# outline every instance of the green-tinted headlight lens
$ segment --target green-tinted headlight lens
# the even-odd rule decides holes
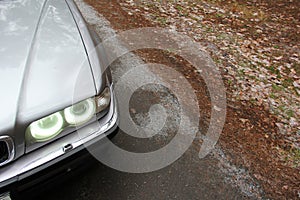
[[[70,124],[71,125],[81,125],[85,123],[91,119],[95,114],[96,110],[96,107],[94,99],[88,99],[86,100],[81,102],[74,105],[70,107],[65,109],[64,112],[66,122]]]
[[[53,138],[61,132],[64,124],[64,121],[62,115],[58,112],[43,118],[39,120],[32,123],[29,127],[29,131],[34,140],[38,141],[36,142],[41,142],[49,140]]]
[[[44,142],[50,140],[55,137],[65,129],[65,128],[70,127],[79,126],[84,124],[92,119],[94,115],[106,109],[110,105],[111,97],[110,89],[107,86],[100,95],[94,98],[90,98],[73,105],[63,110],[64,111],[57,112],[34,122],[30,124],[26,131],[26,138],[27,142],[31,143],[38,142]]]

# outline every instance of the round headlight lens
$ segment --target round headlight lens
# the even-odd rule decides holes
[[[38,142],[41,142],[49,140],[53,138],[61,132],[64,124],[64,121],[62,115],[58,112],[46,117],[41,119],[37,121],[32,123],[29,127],[30,133],[33,138]]]
[[[70,107],[65,109],[64,111],[65,119],[70,125],[81,125],[85,123],[91,119],[94,115],[96,110],[96,106],[94,100],[92,99],[87,99]]]

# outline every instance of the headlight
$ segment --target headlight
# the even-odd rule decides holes
[[[83,101],[68,108],[67,107],[64,111],[65,121],[71,125],[81,125],[87,122],[88,121],[94,116],[96,109],[95,101],[92,99],[88,99],[84,101]]]
[[[34,122],[30,124],[26,131],[26,141],[30,143],[35,142],[44,142],[54,138],[65,129],[69,127],[79,126],[84,124],[91,120],[96,114],[102,111],[107,108],[110,104],[111,97],[110,90],[107,86],[100,95],[94,98],[90,98],[73,105],[63,110],[50,115]]]
[[[105,88],[103,92],[98,96],[95,99],[95,100],[97,107],[97,111],[98,113],[105,109],[106,108],[107,108],[110,103],[111,97],[110,89],[109,88]]]
[[[42,142],[53,138],[60,133],[62,129],[64,124],[64,120],[62,116],[59,112],[58,112],[46,117],[45,117],[37,121],[32,123],[29,127],[29,133],[30,131],[32,137],[38,142]]]

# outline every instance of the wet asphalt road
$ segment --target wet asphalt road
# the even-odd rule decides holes
[[[45,191],[41,193],[37,199],[53,200],[53,199],[70,200],[100,200],[111,199],[115,200],[132,199],[136,200],[145,199],[180,199],[184,200],[193,199],[250,199],[240,189],[229,181],[230,177],[220,169],[220,160],[211,154],[203,159],[198,158],[199,144],[197,138],[191,147],[184,154],[179,160],[164,168],[153,172],[137,174],[121,172],[111,168],[94,159],[81,164],[89,166],[82,170],[72,173],[70,177],[52,186]],[[150,120],[148,114],[149,106],[160,102],[168,107],[168,118],[164,128],[161,133],[154,137],[149,139],[142,139],[134,138],[121,131],[117,134],[113,140],[116,145],[129,151],[136,152],[148,152],[162,147],[172,140],[177,129],[178,117],[178,102],[167,89],[159,86],[148,85],[136,91],[130,100],[131,116],[134,122],[141,125]],[[109,26],[108,22],[80,0],[76,0],[80,9],[86,19],[95,29],[102,39],[110,36],[115,33]],[[141,64],[141,60],[133,54],[127,54],[112,64],[112,74],[115,83],[134,66]],[[147,71],[141,71],[141,76],[146,75]]]
[[[147,199],[248,199],[238,189],[231,186],[231,184],[226,183],[225,178],[218,166],[218,161],[213,156],[209,156],[204,159],[197,158],[197,148],[194,144],[181,158],[169,166],[158,171],[142,174],[135,174],[120,172],[104,165],[96,161],[89,167],[72,175],[71,177],[55,186],[42,193],[37,199],[54,200],[52,199],[71,200],[83,200],[88,199],[93,200],[116,199],[130,199],[134,200]],[[120,132],[115,138],[115,140],[122,140],[122,143],[128,143],[139,148],[144,146],[143,151],[146,146],[132,143],[133,141]],[[87,163],[83,163],[85,166]]]

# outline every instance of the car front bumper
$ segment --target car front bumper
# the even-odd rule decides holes
[[[112,133],[117,129],[118,115],[115,97],[112,95],[110,107],[108,112],[105,116],[98,120],[86,126],[81,128],[75,132],[71,133],[64,137],[52,143],[48,144],[43,147],[23,156],[11,163],[5,166],[0,169],[0,200],[1,200],[1,195],[5,196],[6,193],[9,192],[9,186],[21,181],[38,173],[70,157],[89,146],[101,141],[102,138],[107,136]],[[106,146],[102,144],[99,148],[103,148]]]

